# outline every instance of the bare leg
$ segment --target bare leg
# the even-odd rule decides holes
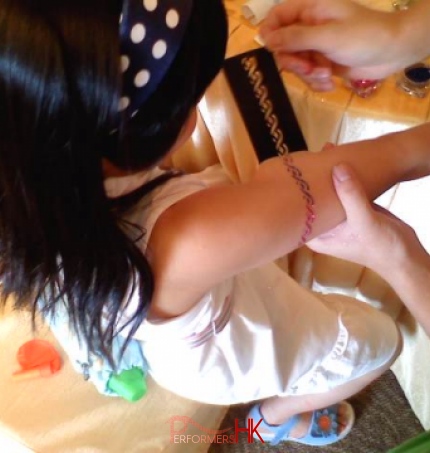
[[[266,422],[272,425],[279,425],[285,423],[288,419],[297,414],[303,414],[302,422],[295,426],[290,435],[297,438],[301,437],[306,434],[309,424],[310,416],[309,412],[335,404],[356,394],[381,375],[388,370],[399,354],[402,346],[401,335],[399,334],[398,346],[396,351],[390,361],[383,366],[359,378],[344,384],[336,388],[324,393],[299,396],[277,397],[269,398],[262,403],[260,410]],[[339,414],[340,418],[343,414]]]

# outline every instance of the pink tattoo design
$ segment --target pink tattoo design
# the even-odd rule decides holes
[[[310,187],[308,183],[304,180],[301,172],[297,166],[295,166],[293,159],[290,154],[283,154],[283,162],[286,167],[288,172],[292,176],[300,190],[306,203],[306,213],[305,228],[302,234],[300,239],[299,246],[301,246],[307,242],[312,231],[312,226],[316,218],[316,214],[314,209],[315,203],[314,199],[310,192]]]

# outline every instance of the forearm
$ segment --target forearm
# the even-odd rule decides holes
[[[399,266],[391,266],[391,271],[386,274],[385,278],[391,285],[405,305],[430,338],[430,257],[424,249],[406,257]]]
[[[151,249],[156,251],[152,264],[159,278],[163,277],[178,293],[178,288],[186,288],[188,301],[191,288],[199,295],[215,284],[241,272],[267,263],[297,248],[304,231],[307,207],[302,192],[280,157],[262,163],[252,181],[243,184],[219,185],[198,192],[173,205],[159,218],[151,236]],[[349,144],[318,153],[306,152],[293,153],[293,162],[309,186],[309,193],[314,200],[313,209],[316,216],[309,239],[334,227],[345,218],[345,213],[334,190],[332,179],[332,167],[341,162],[349,163],[356,171],[364,186],[369,198],[374,198],[399,181],[422,176],[430,172],[430,125],[425,128],[418,128],[372,140]]]
[[[430,0],[420,0],[413,3],[413,4],[407,11],[401,11],[397,13],[401,19],[399,23],[399,35],[393,44],[398,49],[400,64],[403,60],[405,66],[419,61],[424,59],[430,55],[430,35],[428,27],[430,23]]]
[[[372,24],[379,28],[378,37],[379,46],[377,46],[379,53],[375,61],[371,61],[373,66],[388,64],[391,72],[399,71],[430,56],[430,35],[428,32],[428,25],[430,22],[430,0],[421,0],[413,3],[409,9],[393,12],[378,12],[379,16],[374,16],[377,20]],[[370,51],[369,55],[372,55],[372,51]]]
[[[397,182],[425,175],[428,170],[423,164],[430,154],[427,150],[430,148],[430,124],[400,133],[387,135],[378,139],[348,144],[320,153],[298,153],[293,156],[294,164],[302,172],[303,178],[309,185],[315,204],[314,208],[316,215],[311,237],[321,234],[344,220],[345,214],[335,193],[332,181],[332,167],[341,162],[348,163],[354,168],[370,199],[375,198]],[[272,218],[274,235],[283,235],[286,248],[298,245],[297,236],[304,225],[305,211],[304,201],[296,195],[298,190],[293,179],[277,161],[264,163],[256,179],[267,180],[266,195],[268,200],[276,200],[266,206],[266,212],[267,218]],[[278,211],[283,202],[285,214],[284,218]]]

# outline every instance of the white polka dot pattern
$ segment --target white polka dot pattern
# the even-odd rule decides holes
[[[121,57],[121,71],[123,72],[127,71],[128,67],[129,67],[130,61],[128,57],[124,55],[122,56]]]
[[[166,15],[166,24],[169,28],[173,29],[176,28],[179,22],[179,19],[180,17],[178,13],[175,9],[172,9],[168,11]]]
[[[120,46],[121,54],[120,69],[122,73],[122,96],[119,103],[119,110],[129,118],[134,116],[142,105],[155,90],[166,74],[180,47],[188,22],[193,0],[124,0],[122,13],[119,20],[120,26]]]
[[[137,73],[134,81],[135,85],[135,86],[140,88],[145,86],[149,81],[150,77],[150,75],[149,71],[145,70],[142,70]]]
[[[129,106],[130,102],[129,98],[127,97],[121,97],[119,104],[119,111],[123,111]]]
[[[158,4],[157,0],[143,0],[143,4],[146,9],[147,10],[151,12],[156,10]]]
[[[145,37],[146,31],[145,26],[142,24],[137,24],[135,25],[134,25],[131,31],[130,37],[133,43],[136,44],[142,42]]]
[[[163,58],[167,51],[167,45],[165,41],[163,40],[158,40],[154,45],[152,51],[153,57],[156,59],[158,59]]]

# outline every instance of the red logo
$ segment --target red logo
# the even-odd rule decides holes
[[[256,435],[263,444],[264,442],[258,431],[258,427],[261,423],[262,419],[254,426],[254,419],[248,419],[247,427],[243,428],[239,427],[239,419],[235,419],[235,426],[233,427],[220,430],[216,430],[204,427],[189,417],[176,415],[171,417],[168,421],[170,424],[170,443],[238,443],[239,433],[242,432],[247,432],[247,439],[248,443],[253,443]],[[188,426],[192,425],[204,434],[187,434]]]
[[[254,421],[251,417],[249,420],[248,418],[248,424],[247,428],[240,428],[238,423],[238,419],[235,419],[235,443],[239,442],[238,441],[238,436],[239,432],[247,432],[248,434],[248,443],[253,443],[254,439],[254,435],[255,433],[263,444],[264,442],[257,429],[263,419],[260,419],[258,423],[254,426]]]

